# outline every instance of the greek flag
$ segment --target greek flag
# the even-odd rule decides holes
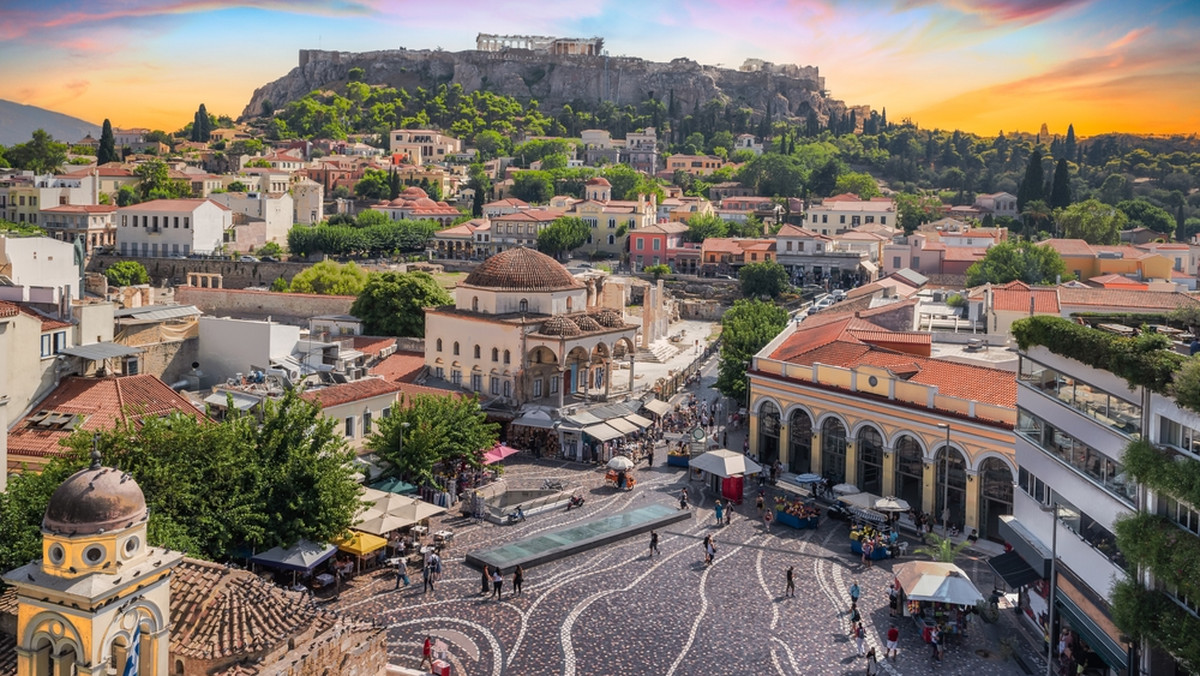
[[[129,652],[122,676],[138,676],[140,657],[140,642],[139,637],[135,634],[132,648]]]

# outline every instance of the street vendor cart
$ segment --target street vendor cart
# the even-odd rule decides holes
[[[937,626],[945,636],[953,636],[961,633],[965,625],[965,615],[984,598],[962,569],[952,563],[928,561],[911,561],[895,567],[895,583],[900,595],[900,604],[904,616],[913,618],[924,641],[928,642],[933,628]]]

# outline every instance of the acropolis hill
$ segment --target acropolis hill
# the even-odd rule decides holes
[[[458,83],[468,91],[482,89],[524,100],[536,100],[547,110],[578,102],[593,104],[608,100],[621,107],[653,97],[666,103],[671,96],[679,110],[687,113],[716,98],[745,105],[762,114],[770,107],[773,119],[804,118],[813,109],[823,123],[832,111],[844,115],[848,109],[845,103],[824,96],[824,81],[815,66],[778,65],[751,58],[738,70],[704,65],[683,57],[664,63],[604,54],[602,38],[558,38],[539,36],[498,36],[482,34],[477,38],[477,49],[457,52],[400,49],[357,53],[300,49],[298,66],[283,77],[256,90],[241,117],[260,116],[265,101],[278,108],[312,91],[344,85],[351,68],[363,68],[366,83],[414,90]],[[866,108],[858,108],[861,117]]]

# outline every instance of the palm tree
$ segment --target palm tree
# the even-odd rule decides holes
[[[951,538],[941,536],[930,532],[927,536],[931,546],[917,548],[913,550],[915,554],[928,555],[935,561],[953,563],[959,555],[969,546],[970,542],[965,540],[959,544],[955,544]]]
[[[1025,220],[1027,235],[1032,230],[1033,235],[1037,233],[1037,226],[1051,218],[1053,213],[1048,204],[1043,200],[1032,200],[1026,204],[1021,213]]]

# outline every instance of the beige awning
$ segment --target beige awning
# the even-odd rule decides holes
[[[621,432],[605,423],[601,423],[584,428],[585,433],[593,437],[602,441],[609,441],[624,437]]]
[[[668,414],[673,410],[669,403],[655,399],[644,402],[643,407],[660,416]]]
[[[642,429],[646,429],[653,425],[652,421],[637,414],[631,414],[624,416],[624,419]]]
[[[638,432],[640,430],[637,426],[623,418],[613,418],[606,421],[606,424],[616,429],[624,435]]]

